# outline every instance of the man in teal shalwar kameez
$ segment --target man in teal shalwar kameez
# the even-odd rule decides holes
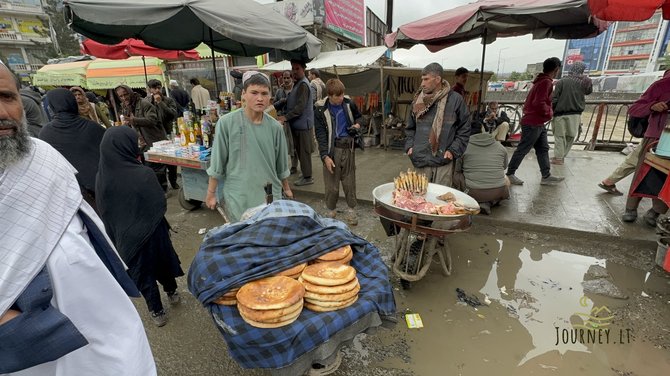
[[[282,199],[282,188],[286,197],[293,198],[287,178],[290,174],[288,160],[288,153],[284,133],[280,124],[264,112],[270,101],[270,83],[265,75],[254,72],[246,72],[242,96],[246,103],[243,109],[224,116],[218,121],[212,150],[210,166],[207,170],[209,181],[206,203],[210,209],[214,209],[217,203],[216,190],[219,179],[223,184],[223,199],[227,214],[231,221],[238,221],[245,210],[265,203],[265,195],[264,186],[268,183],[272,183],[274,200]]]

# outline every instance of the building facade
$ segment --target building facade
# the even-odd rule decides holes
[[[265,5],[312,33],[322,41],[322,52],[354,48],[367,47],[383,45],[383,37],[386,32],[386,24],[367,7],[364,0],[289,0],[270,3]]]
[[[653,17],[648,20],[640,22],[614,22],[607,31],[594,38],[571,40],[567,41],[564,56],[566,68],[574,61],[582,61],[586,64],[590,74],[597,75],[635,74],[653,72],[659,70],[662,63],[662,57],[668,54],[668,40],[670,36],[668,28],[668,22],[663,20],[661,12],[657,12]]]
[[[30,75],[35,73],[43,64],[39,57],[42,51],[38,43],[51,43],[50,31],[43,21],[48,19],[40,0],[2,0],[0,4],[0,54],[10,68],[20,76],[23,80],[28,81]]]

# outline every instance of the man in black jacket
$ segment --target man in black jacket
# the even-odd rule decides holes
[[[156,108],[150,101],[143,99],[139,94],[134,92],[131,88],[125,85],[120,85],[114,89],[117,96],[120,100],[122,105],[122,113],[124,117],[123,125],[129,126],[137,131],[138,135],[138,142],[142,153],[147,152],[154,142],[168,139],[165,130],[159,120]],[[145,161],[146,165],[154,170],[163,190],[167,192],[167,175],[165,165]]]
[[[348,98],[344,97],[344,84],[338,79],[329,79],[325,85],[327,97],[315,103],[315,130],[320,156],[324,165],[323,169],[326,205],[329,210],[329,217],[334,218],[336,214],[336,207],[339,196],[339,186],[341,182],[349,209],[348,221],[349,225],[358,225],[357,216],[355,212],[356,202],[355,159],[355,136],[360,128],[359,122],[362,116],[355,104]]]
[[[462,96],[451,90],[447,81],[442,78],[443,69],[438,63],[431,63],[422,70],[422,76],[421,91],[415,96],[407,123],[405,150],[417,172],[424,173],[428,178],[430,182],[451,187],[453,182],[454,161],[463,155],[468,143],[470,132],[470,123],[468,111]]]
[[[159,121],[162,124],[167,136],[173,132],[173,124],[176,120],[178,116],[178,107],[175,100],[162,94],[162,83],[156,79],[152,79],[147,82],[151,97],[151,102],[156,108]],[[179,189],[179,186],[177,182],[177,166],[173,165],[166,165],[168,175],[168,179],[173,189]]]
[[[188,107],[190,100],[189,94],[183,89],[179,87],[177,80],[170,80],[170,91],[169,95],[174,99],[177,105],[178,117],[183,117],[183,111],[188,109]]]

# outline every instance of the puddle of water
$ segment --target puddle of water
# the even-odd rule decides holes
[[[629,295],[640,294],[643,289],[663,292],[666,297],[670,291],[667,282],[638,270],[592,257],[552,250],[528,249],[520,241],[483,236],[475,238],[463,235],[450,237],[449,243],[453,250],[454,272],[451,277],[442,277],[435,265],[424,279],[414,284],[412,289],[399,295],[399,309],[407,309],[421,314],[425,328],[420,330],[402,328],[411,344],[412,368],[417,375],[473,375],[494,374],[498,375],[615,374],[648,375],[667,374],[670,367],[670,355],[668,351],[656,348],[650,343],[635,339],[636,328],[617,316],[617,310],[625,307],[630,302],[585,293],[581,283],[592,264],[606,269],[617,287]],[[479,297],[488,296],[492,304],[477,309],[457,303],[455,291],[457,287]],[[669,330],[669,324],[665,321],[657,331]]]

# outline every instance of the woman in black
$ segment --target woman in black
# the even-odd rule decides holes
[[[39,138],[48,143],[62,154],[77,171],[76,178],[80,186],[83,198],[97,211],[95,199],[95,181],[99,163],[100,144],[106,129],[97,123],[79,116],[78,104],[73,94],[67,89],[58,88],[47,92],[47,99],[53,115],[52,120],[42,128],[39,134]]]
[[[171,304],[178,304],[179,298],[175,277],[184,275],[169,235],[169,225],[165,217],[167,205],[164,193],[152,169],[140,163],[136,132],[128,127],[123,126],[107,129],[100,148],[100,162],[96,182],[96,201],[106,229],[124,261],[129,268],[128,272],[145,299],[153,320],[158,327],[165,325],[167,318],[161,302],[157,281],[162,285]]]

